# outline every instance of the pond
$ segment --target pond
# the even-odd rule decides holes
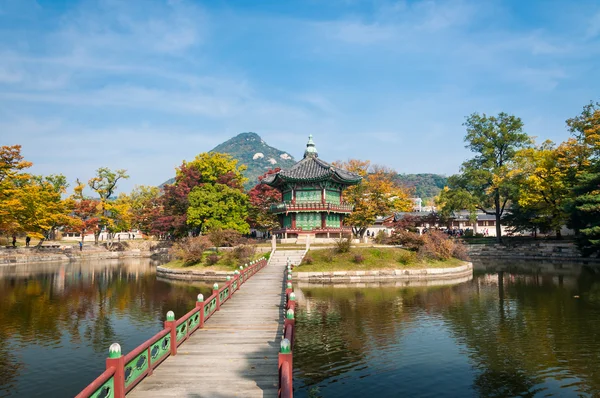
[[[497,273],[476,273],[471,281],[451,286],[403,288],[302,287],[298,295],[299,308],[296,319],[296,344],[294,350],[294,384],[296,397],[400,396],[421,397],[600,396],[600,281],[591,274],[572,275],[532,274],[501,272]]]
[[[475,274],[472,280],[447,286],[362,288],[304,287],[297,289],[299,304],[294,362],[295,397],[394,396],[446,397],[565,396],[600,396],[600,280],[588,274],[558,275],[546,272],[490,272]],[[37,264],[0,267],[0,396],[62,397],[75,395],[103,371],[110,343],[119,342],[125,354],[159,331],[167,311],[173,310],[178,318],[193,307],[197,293],[211,294],[210,284],[169,282],[158,279],[155,272],[156,262],[146,259],[131,259],[61,264]]]
[[[210,284],[192,284],[168,282],[157,279],[155,269],[158,261],[139,259],[107,260],[66,264],[24,264],[0,267],[0,396],[55,397],[74,396],[104,371],[108,348],[114,342],[119,342],[125,354],[160,331],[167,311],[173,310],[178,318],[194,307],[197,294],[211,295]]]

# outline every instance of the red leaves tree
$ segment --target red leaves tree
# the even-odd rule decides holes
[[[259,183],[248,192],[250,206],[248,220],[247,220],[251,227],[261,231],[267,231],[277,227],[279,224],[276,215],[270,213],[269,209],[271,205],[282,201],[282,195],[278,190],[265,184]],[[268,175],[276,173],[282,169],[276,168],[265,173],[263,176],[259,177],[259,181],[262,181]]]

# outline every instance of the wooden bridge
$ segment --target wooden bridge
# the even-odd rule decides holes
[[[280,394],[281,360],[280,349],[284,331],[284,316],[288,294],[286,264],[289,257],[291,263],[299,264],[305,251],[275,251],[266,267],[266,261],[259,261],[244,269],[223,287],[179,320],[169,319],[165,323],[165,329],[127,355],[114,359],[107,359],[107,370],[77,397],[119,397],[125,394],[132,397],[276,397]],[[291,366],[286,370],[291,388]],[[230,299],[226,306],[219,310],[220,304]],[[169,340],[177,343],[165,348]],[[120,377],[118,369],[125,369]]]

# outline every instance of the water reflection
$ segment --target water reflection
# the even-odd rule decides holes
[[[452,286],[420,288],[363,288],[303,287],[300,295],[300,308],[297,318],[297,342],[294,360],[296,396],[358,396],[376,393],[381,396],[474,396],[495,397],[518,396],[600,396],[600,281],[589,274],[569,275],[564,272],[519,274],[503,272],[476,274],[472,281]]]
[[[198,293],[210,294],[210,284],[173,284],[156,279],[155,270],[156,262],[146,259],[128,259],[124,260],[107,260],[69,264],[35,264],[0,267],[0,369],[0,395],[45,396],[63,396],[74,395],[103,371],[108,347],[113,342],[121,343],[123,351],[127,352],[160,330],[166,312],[173,309],[178,317],[194,306],[194,299]]]

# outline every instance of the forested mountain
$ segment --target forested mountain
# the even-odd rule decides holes
[[[209,152],[217,152],[231,155],[234,159],[238,160],[238,164],[245,165],[248,169],[244,172],[244,176],[248,179],[244,187],[248,190],[255,186],[258,182],[258,177],[262,175],[269,170],[279,167],[282,168],[288,168],[295,164],[296,160],[288,153],[268,145],[258,134],[251,132],[244,132],[220,144]],[[170,184],[174,182],[173,178],[162,184]]]
[[[421,174],[398,174],[397,178],[397,182],[412,191],[411,195],[415,197],[419,197],[423,199],[433,198],[433,197],[437,196],[447,183],[447,177],[442,175],[436,174],[425,173]]]

